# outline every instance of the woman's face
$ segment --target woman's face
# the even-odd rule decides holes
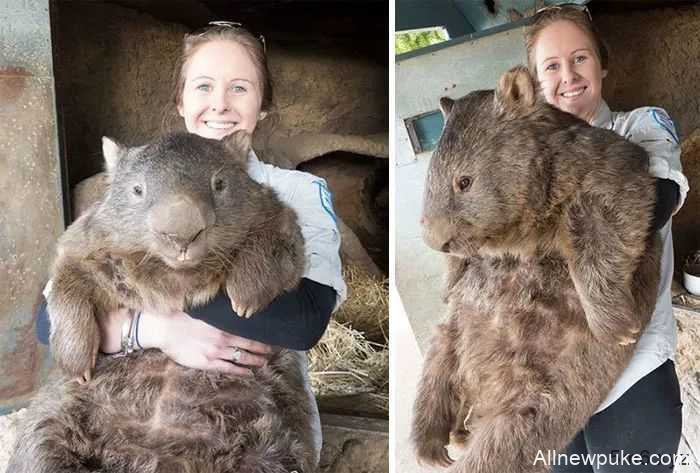
[[[541,30],[536,40],[534,51],[537,74],[545,99],[554,106],[589,122],[593,119],[602,99],[602,80],[608,72],[602,69],[594,44],[583,30],[570,21],[562,20],[553,23]]]
[[[259,118],[262,99],[261,82],[254,64],[245,48],[237,43],[225,40],[207,42],[195,52],[186,67],[184,86],[178,110],[179,114],[184,118],[186,127],[189,132],[206,138],[221,139],[234,131],[243,129],[252,134]]]

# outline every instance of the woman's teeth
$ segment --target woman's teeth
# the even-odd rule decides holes
[[[565,92],[560,95],[564,97],[569,98],[576,97],[580,95],[584,92],[586,88],[584,87],[585,88],[578,89],[574,91]]]
[[[238,123],[234,122],[221,122],[205,121],[205,124],[209,127],[215,129],[227,129],[235,127],[235,125]]]

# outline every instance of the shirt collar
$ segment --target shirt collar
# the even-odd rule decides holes
[[[600,104],[593,119],[590,124],[595,127],[607,129],[612,129],[612,114],[609,107],[605,101],[601,99]]]
[[[262,163],[257,156],[254,150],[251,148],[249,152],[247,166],[247,170],[250,177],[259,182],[263,180],[265,176],[265,172]]]

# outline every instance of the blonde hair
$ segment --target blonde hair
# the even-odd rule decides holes
[[[532,76],[537,80],[537,71],[535,59],[535,46],[539,35],[542,30],[553,23],[562,20],[571,22],[582,30],[589,38],[593,44],[595,52],[600,62],[602,70],[606,70],[608,65],[608,50],[599,33],[593,24],[586,6],[566,5],[549,7],[542,10],[535,15],[533,23],[525,30],[525,44],[528,60],[528,67]]]

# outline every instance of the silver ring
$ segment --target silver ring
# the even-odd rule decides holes
[[[241,349],[237,347],[233,347],[233,350],[232,361],[236,362],[240,361],[242,354],[242,353]]]

